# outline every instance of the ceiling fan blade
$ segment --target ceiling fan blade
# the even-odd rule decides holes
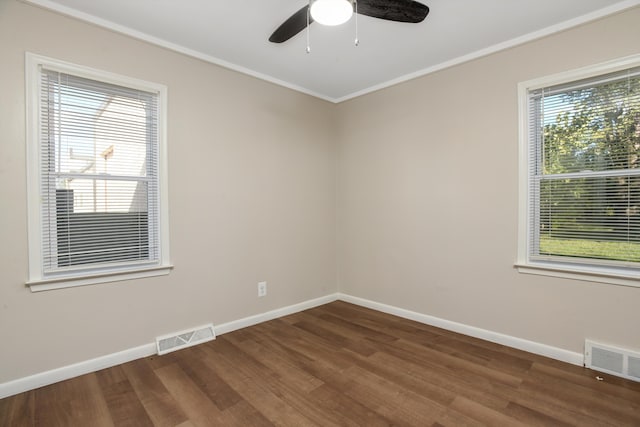
[[[410,0],[357,0],[357,12],[360,14],[386,20],[410,23],[418,23],[423,21],[429,13],[429,8],[425,5],[416,1]]]
[[[277,28],[269,38],[269,41],[275,43],[281,43],[290,39],[304,29],[307,25],[307,13],[309,6],[307,5],[296,12]],[[309,15],[309,25],[314,21]]]

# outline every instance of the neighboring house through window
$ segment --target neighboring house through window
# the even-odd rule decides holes
[[[30,284],[34,290],[69,286],[168,273],[169,267],[166,204],[166,157],[163,116],[166,89],[162,86],[81,67],[34,55],[27,54],[27,81],[29,109],[28,165],[29,185]]]
[[[521,142],[521,217],[518,267],[524,272],[544,274],[629,285],[640,286],[640,218],[640,57],[636,56],[588,68],[520,84]]]

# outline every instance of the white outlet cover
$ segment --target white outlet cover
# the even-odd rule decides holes
[[[267,282],[265,281],[261,281],[263,282],[258,282],[258,296],[261,297],[266,296],[267,292]]]

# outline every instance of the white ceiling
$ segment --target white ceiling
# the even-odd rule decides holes
[[[397,23],[358,15],[359,46],[354,46],[355,30],[354,19],[339,27],[324,27],[316,23],[311,26],[311,53],[306,54],[306,36],[304,31],[283,44],[272,44],[266,39],[288,17],[306,4],[308,0],[25,0],[31,3],[82,19],[270,81],[334,102],[338,102],[457,63],[564,29],[640,4],[637,0],[418,0],[430,7],[430,13],[421,24]]]

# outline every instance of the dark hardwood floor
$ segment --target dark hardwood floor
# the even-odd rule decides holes
[[[477,426],[481,425],[584,426],[640,426],[640,384],[498,345],[341,302],[330,304],[220,336],[214,341],[163,356],[149,357],[0,400],[0,425],[5,426],[308,426],[348,425],[353,426]],[[604,377],[604,381],[595,380],[597,375]]]

